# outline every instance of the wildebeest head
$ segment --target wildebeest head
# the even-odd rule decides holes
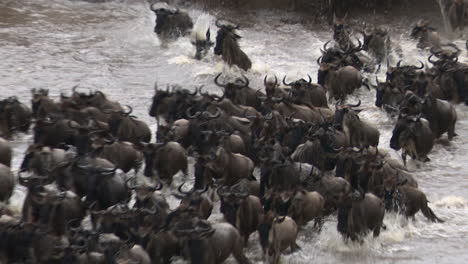
[[[268,76],[265,76],[264,81],[265,90],[268,98],[274,96],[275,92],[275,90],[278,86],[278,80],[275,74],[275,80],[273,83],[270,79],[270,81],[266,80],[268,79]]]
[[[337,102],[335,106],[335,114],[333,126],[341,130],[343,127],[343,122],[347,114],[355,115],[357,118],[357,113],[361,112],[360,111],[359,109],[352,109],[355,107],[359,107],[361,103],[360,99],[358,103],[354,105],[350,104],[344,105],[337,105],[341,102]]]
[[[353,47],[353,45],[349,37],[351,33],[349,26],[345,23],[346,17],[348,15],[344,15],[346,16],[342,18],[336,18],[336,16],[334,20],[333,33],[333,39],[339,44],[340,48],[347,50],[348,49]]]
[[[238,210],[243,200],[249,196],[248,190],[247,190],[240,185],[236,185],[231,187],[223,186],[218,188],[217,192],[221,200],[221,208],[220,210],[224,215],[227,221],[234,226],[237,226],[237,216]]]
[[[199,60],[203,58],[207,53],[208,51],[214,44],[215,43],[210,40],[210,30],[209,28],[206,32],[205,36],[201,36],[201,34],[195,33],[195,38],[192,42],[192,43],[195,47],[196,48],[195,59]]]
[[[42,89],[44,88],[37,89],[33,88],[31,91],[32,95],[32,100],[31,98],[33,115],[37,115],[39,109],[40,103],[41,105],[41,100],[48,97],[49,91],[48,89]]]
[[[156,20],[156,26],[154,30],[156,34],[161,34],[164,26],[168,19],[168,17],[175,15],[179,13],[179,11],[177,8],[171,7],[165,3],[152,4],[151,9],[155,13],[157,17]]]
[[[379,107],[386,106],[396,107],[400,104],[399,103],[403,98],[403,93],[399,88],[395,87],[392,83],[388,82],[380,82],[377,77],[376,80],[376,84],[377,82],[376,91],[376,97],[375,106]]]
[[[214,53],[217,55],[222,55],[223,53],[223,48],[224,40],[227,38],[239,39],[242,38],[238,35],[234,33],[234,30],[238,29],[240,25],[235,25],[231,23],[226,23],[226,21],[221,22],[222,21],[216,21],[216,26],[219,28],[216,39],[216,44],[214,49]]]
[[[166,144],[164,143],[153,143],[149,144],[144,144],[144,148],[143,151],[145,158],[145,166],[144,175],[148,177],[152,177],[154,174],[154,170],[157,168],[153,168],[154,160],[158,158],[158,155],[161,147],[162,147]]]
[[[249,81],[247,77],[243,75],[242,74],[243,79],[239,78],[236,79],[235,82],[229,82],[225,84],[219,82],[219,77],[220,77],[222,73],[220,73],[215,77],[214,82],[217,86],[222,87],[224,90],[224,96],[229,99],[234,103],[238,103],[240,99],[238,98],[240,95],[241,91],[243,88],[247,88],[249,85]]]
[[[429,24],[430,23],[429,21],[425,19],[421,19],[416,23],[411,32],[411,37],[415,38],[420,38],[423,34],[429,30],[434,30],[434,28],[430,27]]]
[[[304,97],[305,95],[305,90],[307,87],[308,89],[310,85],[311,87],[312,79],[309,74],[308,77],[308,81],[302,78],[302,79],[293,82],[287,83],[286,80],[286,75],[283,79],[283,84],[292,88],[292,96],[295,98],[300,97]]]
[[[417,129],[415,124],[420,122],[421,115],[415,116],[410,116],[405,113],[401,113],[399,119],[396,124],[394,130],[393,128],[392,136],[390,140],[390,147],[393,149],[398,150],[402,147],[402,143],[407,141],[412,138],[417,137],[418,133]]]

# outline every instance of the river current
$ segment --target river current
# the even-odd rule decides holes
[[[169,85],[178,84],[190,89],[203,84],[208,91],[219,93],[219,89],[213,83],[214,76],[222,71],[230,77],[240,73],[229,68],[211,51],[201,62],[193,59],[195,50],[187,36],[164,46],[153,32],[155,14],[150,11],[146,1],[118,1],[99,4],[65,0],[0,0],[0,98],[16,95],[24,103],[30,104],[31,88],[48,88],[52,98],[58,100],[61,93],[70,94],[72,86],[79,85],[79,89],[102,90],[109,98],[132,106],[136,115],[156,129],[154,120],[148,114],[155,83],[162,89]],[[468,263],[468,126],[467,107],[459,104],[456,131],[459,135],[451,143],[444,137],[438,141],[430,154],[431,162],[423,163],[409,161],[408,166],[418,180],[420,188],[427,194],[432,209],[446,223],[430,223],[418,212],[416,222],[388,212],[384,221],[387,227],[378,238],[367,237],[363,244],[345,244],[336,230],[336,217],[328,218],[321,233],[312,232],[312,224],[300,231],[298,243],[302,250],[283,256],[283,263]],[[240,18],[232,14],[221,14],[234,21],[242,21],[240,45],[253,62],[253,68],[245,75],[251,80],[251,87],[263,87],[263,77],[276,75],[281,79],[286,73],[289,81],[305,77],[310,74],[316,82],[317,68],[316,60],[320,55],[319,48],[332,37],[330,27],[303,24],[291,14],[263,11]],[[374,105],[375,92],[362,89],[349,98],[350,103],[362,98],[364,109],[360,116],[376,125],[381,132],[380,149],[384,149],[397,159],[400,155],[388,147],[394,121]],[[411,24],[418,18],[414,17],[403,18],[387,24],[394,42],[402,48],[404,63],[416,64],[420,60],[427,64],[428,52],[417,49],[415,42],[408,37]],[[31,133],[17,135],[13,139],[14,153],[13,172],[17,172],[27,146],[33,142]],[[210,24],[213,39],[216,31],[215,20],[220,13],[190,8],[189,13],[196,24]],[[260,247],[256,233],[251,237],[247,250],[247,256],[256,263],[262,263]],[[19,211],[25,195],[25,188],[18,186],[11,201],[12,208]],[[220,222],[222,217],[217,207],[211,220]],[[378,75],[383,82],[386,68],[385,64]],[[464,48],[464,40],[454,39],[454,43]],[[177,199],[170,197],[171,207],[177,206]],[[466,51],[462,51],[460,61],[466,62]],[[376,76],[372,74],[367,76],[372,84]],[[236,263],[231,257],[227,263]]]

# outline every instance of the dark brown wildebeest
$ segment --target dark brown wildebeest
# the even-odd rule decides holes
[[[426,195],[422,191],[417,188],[404,184],[404,181],[395,188],[391,189],[385,189],[385,195],[386,209],[390,210],[394,209],[399,210],[407,217],[411,217],[414,219],[416,213],[420,210],[429,221],[443,223],[444,221],[437,217],[430,207],[428,205],[428,201]],[[398,208],[391,208],[395,206]]]
[[[464,0],[453,0],[448,10],[448,17],[451,27],[452,31],[456,33],[457,29],[461,32],[463,32],[466,21],[465,22],[466,12],[466,4]]]
[[[244,241],[244,246],[247,246],[248,239],[253,232],[257,231],[261,219],[261,215],[263,215],[263,209],[259,198],[249,194],[248,190],[237,185],[229,187],[225,186],[218,188],[217,192],[220,198],[221,202],[220,210],[223,214],[226,221],[237,228]]]
[[[428,47],[432,48],[441,49],[440,48],[442,44],[439,34],[435,31],[435,28],[434,28],[429,25],[431,23],[427,20],[419,20],[415,25],[412,30],[411,33],[411,37],[418,40],[418,42],[417,47],[421,49],[427,48]]]
[[[311,107],[320,107],[327,108],[328,106],[325,89],[321,85],[317,84],[312,84],[312,78],[308,74],[309,82],[302,79],[289,83],[286,82],[286,75],[283,79],[283,84],[287,86],[291,87],[291,93],[294,102],[301,105],[305,105]],[[284,97],[284,91],[282,95]]]
[[[181,170],[186,176],[188,166],[187,155],[186,151],[179,143],[175,142],[166,142],[168,143],[145,144],[143,151],[145,158],[145,165],[144,176],[151,177],[155,176],[160,179],[169,183],[173,182],[172,181],[172,177]]]
[[[169,6],[166,2],[159,3],[151,4],[150,9],[156,14],[156,23],[154,31],[159,36],[166,38],[175,38],[186,35],[190,32],[193,26],[192,20],[186,12],[182,12],[177,8]]]
[[[16,131],[27,132],[31,124],[32,112],[30,108],[20,102],[17,97],[13,96],[0,101],[0,137],[3,133],[5,137]]]
[[[46,89],[31,89],[32,97],[31,101],[32,105],[32,117],[42,119],[48,116],[56,114],[60,114],[61,110],[61,106],[48,97],[49,91],[50,90]]]
[[[243,254],[243,244],[241,236],[235,227],[228,223],[219,223],[211,224],[204,220],[200,220],[190,226],[183,226],[175,229],[174,232],[182,241],[183,247],[183,252],[187,259],[190,259],[192,264],[212,264],[223,263],[232,254],[239,264],[249,264],[251,263],[247,257]]]
[[[279,217],[275,217],[272,211],[267,211],[262,217],[261,223],[258,229],[260,242],[263,252],[263,258],[268,260],[269,263],[278,264],[280,260],[281,253],[285,251],[288,247],[293,252],[300,249],[296,242],[298,231],[297,225],[293,219],[288,216]]]
[[[292,193],[284,192],[280,195],[282,199],[288,206],[287,215],[291,217],[299,226],[303,226],[307,224],[310,220],[316,220],[314,225],[320,228],[322,223],[322,217],[324,212],[325,200],[323,196],[319,193],[315,191],[313,192],[308,192],[304,190],[298,190]]]
[[[228,82],[227,84],[223,84],[218,81],[222,73],[220,73],[214,78],[214,83],[218,86],[224,88],[224,96],[229,99],[235,104],[238,105],[249,106],[254,108],[259,109],[261,102],[257,97],[258,91],[254,89],[249,87],[249,82],[248,78],[243,75],[243,80],[239,78],[234,82]]]
[[[238,41],[241,37],[235,33],[235,30],[239,28],[239,25],[221,24],[217,19],[216,24],[219,28],[216,39],[216,45],[213,52],[217,55],[222,55],[223,60],[230,66],[235,65],[242,69],[246,71],[252,67],[252,63],[246,54],[241,50],[239,46]]]
[[[195,59],[199,60],[203,58],[207,54],[209,50],[214,44],[215,43],[210,40],[210,29],[208,28],[205,35],[198,33],[200,32],[195,32],[195,29],[192,33],[193,37],[194,38],[191,43],[195,46],[196,50],[195,57]]]
[[[358,115],[359,110],[352,108],[360,106],[361,102],[360,100],[355,106],[350,104],[338,106],[338,102],[336,105],[334,125],[345,133],[349,139],[350,147],[357,147],[360,149],[371,146],[377,147],[379,143],[380,134],[379,130],[372,125],[367,122],[361,120]]]
[[[121,111],[116,111],[110,112],[111,116],[109,122],[109,129],[111,134],[115,137],[121,141],[128,141],[134,144],[138,144],[142,142],[149,142],[151,139],[151,132],[147,124],[140,120],[137,120],[134,116],[130,116],[132,109],[129,105],[128,107],[127,105],[128,111],[125,112]],[[109,112],[104,111],[108,114]]]
[[[29,223],[34,223],[45,226],[53,230],[56,235],[64,235],[66,231],[66,224],[72,220],[78,225],[85,216],[86,214],[80,198],[72,192],[68,191],[63,192],[59,190],[57,185],[53,184],[43,185],[41,182],[47,181],[47,177],[29,176],[30,177],[19,176],[20,183],[28,188],[28,193],[25,199],[22,212],[23,220]]]
[[[320,66],[318,73],[318,83],[324,87],[328,91],[329,95],[329,103],[332,99],[339,100],[345,100],[347,95],[351,94],[357,89],[364,85],[369,89],[369,88],[366,82],[364,82],[361,73],[357,69],[352,66],[347,66],[337,69],[332,65],[323,62]]]
[[[405,166],[406,166],[406,157],[408,153],[413,159],[415,159],[426,162],[431,160],[426,156],[432,149],[434,142],[434,135],[427,120],[421,118],[421,116],[409,116],[401,113],[400,116],[394,129],[392,137],[390,140],[390,148],[397,150],[404,148],[401,155]]]
[[[370,231],[373,231],[373,236],[376,237],[380,235],[380,230],[383,225],[383,220],[385,212],[384,204],[381,199],[370,193],[366,193],[362,199],[356,199],[348,194],[343,197],[338,214],[338,231],[343,235],[345,239],[349,238],[354,241],[362,239],[362,237]]]
[[[206,185],[204,189],[193,189],[189,191],[183,191],[182,188],[184,184],[183,182],[179,187],[178,190],[183,196],[180,202],[178,209],[183,209],[190,208],[197,212],[200,216],[200,217],[204,219],[208,219],[211,214],[213,207],[213,202],[210,197],[205,194],[208,190],[208,185]]]

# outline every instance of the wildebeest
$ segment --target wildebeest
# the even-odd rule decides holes
[[[194,188],[190,191],[183,191],[182,188],[184,184],[183,182],[179,187],[178,190],[183,196],[180,203],[178,209],[183,209],[190,208],[197,212],[200,216],[200,217],[204,219],[208,219],[211,214],[213,207],[213,202],[209,196],[205,193],[209,190],[208,185],[206,185],[204,189],[196,189]]]
[[[205,221],[197,221],[196,223],[188,226],[182,225],[174,230],[174,232],[182,241],[184,255],[194,264],[215,264],[222,263],[232,254],[239,264],[249,264],[251,263],[243,253],[242,239],[235,227],[228,223],[222,223],[210,224]]]
[[[86,214],[80,198],[72,192],[68,191],[61,191],[56,184],[50,184],[44,185],[40,182],[47,178],[42,177],[32,176],[27,177],[21,176],[19,178],[20,183],[28,188],[28,193],[25,200],[22,212],[23,220],[29,223],[36,223],[52,229],[56,235],[61,235],[65,234],[68,222],[72,220],[76,223],[79,224]]]
[[[25,154],[22,162],[20,168],[21,172],[29,171],[36,175],[43,176],[47,176],[50,182],[54,181],[57,175],[52,170],[57,166],[58,166],[64,162],[70,161],[75,157],[74,153],[68,152],[62,149],[46,147],[39,145],[34,144],[29,146]]]
[[[361,100],[357,105],[351,105],[351,104],[339,106],[336,103],[335,118],[334,125],[339,129],[343,131],[349,137],[350,146],[360,148],[360,149],[371,146],[378,147],[380,134],[379,130],[370,124],[366,122],[361,120],[358,115],[358,110],[355,110],[352,108],[360,106]]]
[[[235,65],[242,69],[246,71],[250,69],[252,65],[251,61],[245,53],[241,50],[239,46],[238,41],[241,37],[235,33],[235,30],[239,28],[239,25],[234,25],[227,23],[222,23],[218,20],[216,24],[219,28],[216,39],[216,45],[213,52],[217,55],[222,55],[223,60],[230,66]]]
[[[133,116],[130,116],[132,109],[130,106],[126,106],[129,110],[125,112],[119,111],[115,111],[111,112],[111,116],[109,122],[109,131],[113,136],[122,141],[128,141],[134,144],[138,144],[142,142],[149,142],[151,139],[151,132],[147,124],[142,121],[137,119]]]
[[[430,94],[424,97],[425,98],[420,98],[412,93],[410,92],[406,92],[404,100],[401,106],[402,108],[407,107],[410,114],[412,115],[416,115],[421,113],[423,117],[427,119],[429,122],[430,127],[435,137],[436,138],[440,138],[442,134],[447,132],[449,141],[455,136],[456,136],[455,129],[457,118],[457,113],[453,105],[448,102],[437,99]]]
[[[418,42],[417,47],[421,49],[428,48],[426,47],[433,48],[440,48],[441,44],[441,40],[439,35],[435,30],[435,28],[434,28],[429,25],[431,23],[427,20],[419,20],[415,25],[412,30],[411,33],[411,37],[417,40],[418,40]]]
[[[318,83],[324,87],[325,87],[329,94],[329,101],[333,99],[338,100],[345,100],[347,95],[351,94],[355,90],[359,88],[363,85],[367,85],[363,80],[361,73],[355,68],[351,66],[345,66],[335,70],[334,66],[323,62],[320,66],[318,73]]]
[[[222,73],[220,73],[214,78],[214,83],[218,86],[224,89],[224,96],[232,101],[234,104],[248,106],[256,108],[254,109],[259,109],[261,102],[256,95],[258,95],[257,91],[249,87],[249,81],[247,77],[243,76],[243,79],[238,78],[235,82],[229,82],[225,84],[219,82],[219,78]]]
[[[387,59],[391,51],[391,42],[388,30],[380,27],[376,27],[372,29],[366,29],[362,32],[364,36],[363,45],[362,49],[368,52],[375,58],[377,63],[381,63]]]
[[[123,175],[116,173],[117,168],[110,162],[104,159],[98,158],[91,158],[86,156],[82,156],[60,165],[56,169],[60,172],[57,182],[61,189],[72,189],[78,196],[82,197],[86,196],[85,203],[86,207],[95,202],[95,208],[98,210],[104,209],[121,202],[127,201],[130,197],[130,193],[126,186]]]
[[[428,205],[428,201],[426,195],[422,191],[417,188],[407,185],[403,184],[401,185],[389,190],[387,188],[385,191],[386,205],[387,209],[396,209],[400,211],[407,217],[411,217],[414,219],[415,214],[420,210],[429,221],[442,223],[444,221],[437,217],[430,207]],[[398,208],[390,208],[395,204]]]
[[[215,43],[210,40],[211,35],[209,25],[209,17],[206,15],[202,15],[198,17],[193,29],[191,36],[191,43],[196,47],[195,59],[199,60],[203,58],[207,54],[209,50]]]
[[[221,203],[220,211],[222,212],[226,221],[236,227],[244,241],[244,246],[246,246],[251,233],[256,231],[260,222],[261,215],[263,215],[263,209],[259,198],[249,194],[248,190],[243,188],[236,188],[241,185],[236,185],[231,187],[225,186],[220,187],[217,192],[220,197]]]
[[[426,156],[432,149],[434,141],[434,137],[428,121],[424,119],[421,119],[421,116],[409,116],[405,114],[401,114],[394,129],[392,137],[390,140],[390,148],[397,150],[403,147],[402,158],[406,167],[406,155],[409,154],[414,159],[422,161],[427,161],[431,160]]]
[[[315,225],[319,227],[321,223],[325,204],[325,201],[323,196],[317,192],[308,192],[304,190],[298,190],[288,197],[285,202],[289,204],[287,215],[289,216],[300,226],[306,225],[310,220],[315,220]]]
[[[193,26],[192,20],[186,12],[182,12],[177,8],[169,6],[167,3],[164,2],[151,5],[150,8],[156,15],[156,24],[154,30],[155,33],[165,38],[176,38],[180,36],[183,36],[189,33]]]
[[[345,198],[347,205],[341,205],[340,212],[338,214],[338,231],[343,234],[345,239],[349,238],[354,241],[361,239],[366,234],[372,230],[374,238],[378,236],[382,227],[385,210],[384,204],[381,199],[370,193],[366,193],[363,199],[354,200],[354,198],[349,197]],[[348,207],[345,209],[342,207]]]
[[[185,174],[187,174],[187,166],[188,168],[187,155],[186,151],[178,142],[166,142],[168,143],[145,144],[143,151],[145,158],[145,165],[144,176],[151,177],[155,176],[156,171],[156,177],[169,183],[172,182],[172,178],[177,172],[181,171]]]
[[[113,139],[98,138],[93,140],[91,147],[92,147],[92,155],[98,157],[106,159],[114,164],[118,168],[122,170],[126,173],[133,169],[136,175],[137,174],[142,164],[144,157],[143,153],[137,149],[135,145],[129,142],[120,141]]]
[[[20,102],[19,102],[18,98],[14,96],[0,101],[0,136],[9,137],[13,132],[17,131],[26,132],[29,128],[31,124],[32,112],[30,108]]]
[[[328,106],[325,89],[319,84],[312,84],[312,79],[309,75],[309,82],[302,79],[289,83],[286,82],[286,75],[283,79],[283,84],[291,87],[291,94],[295,103],[312,107],[322,107],[326,108]],[[280,96],[284,97],[284,93]]]
[[[237,183],[241,179],[245,178],[247,179],[251,177],[254,169],[254,165],[253,161],[249,158],[241,154],[236,154],[229,152],[222,147],[218,147],[209,154],[207,156],[207,161],[204,166],[205,170],[209,170],[213,175],[213,176],[222,180],[224,184],[229,186]]]
[[[395,86],[390,82],[380,82],[376,77],[376,97],[375,106],[382,108],[386,111],[391,113],[396,111],[395,110],[399,107],[401,102],[403,99],[404,95],[403,91],[399,88]]]
[[[260,243],[263,251],[264,256],[271,264],[279,264],[281,253],[285,251],[289,247],[292,253],[300,248],[296,242],[298,231],[297,225],[292,218],[285,216],[280,217],[276,216],[270,211],[264,214],[258,231]]]

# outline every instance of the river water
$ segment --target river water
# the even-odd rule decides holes
[[[58,0],[0,0],[0,94],[1,98],[16,95],[21,101],[30,104],[30,88],[48,88],[52,97],[58,100],[61,92],[70,93],[70,88],[78,84],[80,89],[103,90],[110,98],[132,106],[136,115],[155,129],[155,121],[147,115],[156,81],[160,89],[169,84],[179,84],[189,89],[202,84],[211,92],[219,92],[212,80],[217,73],[224,71],[226,75],[234,76],[237,72],[226,67],[220,58],[215,57],[211,51],[202,61],[193,60],[194,50],[188,36],[163,46],[153,32],[154,14],[149,10],[146,1],[121,1],[96,4],[78,1]],[[385,220],[387,228],[377,239],[367,238],[363,244],[345,244],[336,230],[335,218],[328,218],[322,231],[319,235],[308,226],[301,230],[298,241],[303,250],[283,257],[283,263],[468,263],[468,183],[466,175],[468,171],[468,107],[459,105],[457,109],[459,119],[456,130],[459,136],[449,143],[445,137],[438,141],[430,155],[432,162],[421,164],[410,160],[408,167],[417,178],[421,189],[427,194],[431,206],[437,215],[447,221],[441,224],[428,222],[419,212],[414,223],[396,214],[387,214]],[[289,81],[311,74],[316,82],[317,65],[315,61],[320,54],[319,48],[332,36],[329,28],[299,24],[299,19],[287,14],[264,11],[234,19],[241,21],[244,27],[238,32],[242,36],[241,45],[253,62],[253,67],[247,74],[251,82],[251,87],[262,87],[264,74],[275,75],[281,78],[287,73]],[[348,100],[353,102],[361,97],[365,110],[359,115],[375,124],[381,131],[380,149],[385,149],[396,158],[399,154],[388,148],[394,121],[374,106],[375,91],[360,90]],[[417,50],[415,42],[408,38],[409,26],[417,17],[392,19],[387,25],[391,29],[393,41],[401,46],[405,63],[416,63],[419,59],[426,62],[428,52]],[[32,140],[32,134],[16,135],[12,142],[15,156],[12,169],[16,172],[21,162],[23,153]],[[214,24],[216,14],[194,9],[188,12],[195,22],[211,24],[212,37],[216,31]],[[262,263],[257,235],[253,235],[248,245],[247,254],[255,263]],[[11,202],[13,208],[19,210],[25,195],[24,187],[17,187]],[[222,218],[217,209],[211,219],[217,221]],[[464,47],[464,40],[453,40],[460,47]],[[385,65],[379,75],[384,81]],[[466,61],[466,55],[464,51],[459,61]],[[171,205],[175,206],[177,201],[171,197]],[[227,263],[236,263],[231,257]],[[370,74],[371,82],[376,78]]]

